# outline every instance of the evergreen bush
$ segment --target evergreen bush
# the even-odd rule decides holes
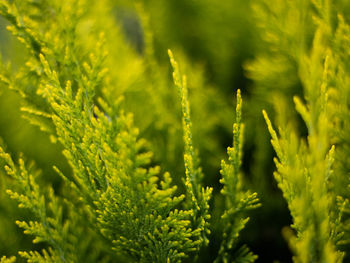
[[[0,248],[1,262],[273,262],[348,262],[350,252],[350,196],[349,192],[350,146],[350,28],[349,24],[350,6],[347,1],[315,0],[256,0],[242,1],[188,0],[148,1],[98,0],[0,0],[0,113]]]

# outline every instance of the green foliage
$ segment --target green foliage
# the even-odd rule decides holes
[[[28,209],[36,221],[16,221],[25,233],[34,236],[33,242],[46,244],[40,252],[34,250],[18,253],[30,262],[88,262],[122,260],[132,260],[136,262],[179,262],[190,256],[195,257],[201,247],[209,243],[209,202],[212,190],[201,186],[202,173],[192,142],[192,126],[187,95],[186,77],[182,79],[175,61],[171,55],[171,61],[174,68],[174,81],[180,92],[183,112],[185,180],[186,194],[178,194],[168,171],[162,177],[160,167],[152,165],[152,154],[146,141],[139,138],[139,130],[133,125],[133,116],[124,112],[120,90],[116,90],[112,83],[122,83],[120,72],[109,74],[107,67],[110,62],[107,54],[109,39],[97,30],[108,16],[104,5],[98,4],[93,7],[87,7],[93,2],[73,0],[65,3],[31,2],[9,3],[5,1],[0,2],[1,15],[12,24],[10,31],[23,43],[28,51],[28,60],[18,73],[10,73],[10,79],[3,69],[4,83],[22,96],[27,105],[21,108],[31,124],[39,126],[40,130],[49,134],[52,142],[62,144],[63,153],[73,172],[64,172],[53,166],[65,183],[61,192],[56,193],[51,186],[44,188],[39,186],[37,173],[20,158],[17,165],[8,154],[1,150],[1,156],[6,163],[5,169],[16,185],[16,190],[7,190],[8,194],[19,203],[19,207]],[[85,42],[87,22],[101,14],[102,21],[91,26],[88,32],[99,40],[94,47]],[[149,64],[144,67],[150,73],[158,71],[149,50]],[[45,19],[53,22],[44,21],[36,15],[38,10],[46,10],[52,14]],[[154,103],[160,103],[159,93],[150,92]],[[167,118],[162,111],[157,110],[161,120]],[[121,47],[131,54],[126,45]],[[124,83],[126,88],[132,84]]]
[[[0,259],[0,262],[5,263],[11,263],[15,262],[16,258],[15,257],[7,258],[4,256]]]
[[[298,70],[294,75],[301,81],[304,97],[304,101],[298,96],[294,97],[295,108],[302,118],[306,126],[307,132],[307,138],[302,138],[292,123],[287,121],[287,115],[280,113],[278,118],[279,136],[274,130],[266,112],[263,113],[272,138],[271,142],[277,154],[275,161],[277,169],[275,176],[279,187],[282,191],[287,203],[293,219],[293,228],[296,232],[296,238],[290,230],[285,231],[291,247],[295,255],[294,262],[341,262],[344,255],[340,250],[339,245],[345,242],[342,221],[344,209],[348,199],[347,193],[343,192],[344,184],[348,184],[347,173],[336,168],[340,163],[337,156],[347,156],[343,149],[347,143],[341,139],[336,131],[345,128],[347,122],[346,118],[341,117],[342,121],[337,120],[341,114],[334,104],[343,105],[338,108],[348,107],[348,102],[340,102],[338,95],[342,93],[345,97],[349,94],[343,69],[348,62],[348,58],[343,52],[339,52],[339,43],[346,39],[345,34],[339,34],[339,30],[343,30],[345,22],[340,14],[335,18],[329,0],[311,3],[301,2],[289,2],[284,5],[279,5],[285,12],[283,20],[290,21],[290,16],[305,17],[298,20],[302,23],[311,23],[307,26],[298,26],[306,31],[297,34],[299,39],[295,38],[294,27],[282,29],[297,41],[297,48],[289,50],[296,51],[291,56]],[[277,30],[273,28],[275,36],[269,39],[274,44],[283,39],[277,34]],[[307,21],[311,16],[304,15],[311,12],[314,8],[313,23]],[[313,32],[313,39],[311,43],[305,32]],[[287,49],[292,43],[284,43]],[[276,103],[281,111],[281,102]],[[282,52],[277,52],[280,57]],[[266,76],[260,79],[266,80]],[[282,105],[283,109],[288,108]]]
[[[247,247],[243,246],[236,251],[232,256],[229,252],[236,249],[239,233],[245,226],[249,219],[249,217],[245,217],[244,214],[248,209],[252,209],[259,206],[257,195],[256,193],[252,193],[243,190],[243,181],[240,173],[240,169],[242,160],[243,132],[243,125],[241,122],[242,100],[240,90],[237,90],[236,120],[233,126],[233,146],[227,148],[228,160],[228,164],[223,160],[221,164],[221,171],[222,178],[220,181],[223,185],[221,192],[225,197],[225,210],[220,222],[224,226],[223,233],[223,239],[216,262],[254,262],[257,258]]]
[[[0,155],[6,161],[5,169],[8,174],[16,181],[17,191],[7,190],[11,198],[17,200],[19,204],[19,208],[25,208],[30,210],[35,221],[16,221],[17,225],[24,229],[24,233],[34,236],[33,243],[45,242],[49,245],[48,249],[44,249],[39,253],[35,251],[25,252],[27,251],[19,252],[20,256],[27,258],[29,262],[75,262],[87,259],[92,262],[98,257],[98,250],[93,249],[88,254],[89,242],[80,242],[91,230],[79,221],[83,219],[82,215],[78,214],[72,203],[67,200],[55,196],[54,191],[51,186],[44,190],[40,188],[36,180],[39,173],[32,165],[25,165],[24,159],[20,158],[17,166],[9,155],[0,148]]]
[[[204,189],[200,186],[200,182],[203,176],[199,163],[198,157],[196,155],[192,139],[192,124],[190,114],[190,107],[188,99],[187,80],[186,76],[181,76],[177,62],[174,59],[172,52],[168,50],[170,61],[174,69],[173,76],[175,85],[179,89],[179,93],[181,97],[182,111],[183,134],[185,148],[184,153],[184,160],[186,175],[185,184],[187,195],[191,204],[190,206],[193,211],[192,222],[193,220],[193,227],[201,230],[204,244],[208,244],[209,241],[207,237],[210,233],[208,220],[210,219],[210,214],[208,213],[209,207],[208,203],[210,199],[212,190],[211,188]]]
[[[350,247],[350,187],[349,176],[350,136],[350,83],[349,22],[350,6],[346,1],[314,0],[189,1],[55,0],[0,0],[0,50],[2,54],[0,69],[0,166],[0,253],[5,255],[0,262],[184,262],[255,262],[288,261],[289,253],[279,240],[283,236],[287,241],[294,262],[348,262]],[[233,87],[237,92],[232,147],[230,133]],[[277,170],[272,179],[273,159]],[[268,141],[268,132],[272,138],[272,149]]]

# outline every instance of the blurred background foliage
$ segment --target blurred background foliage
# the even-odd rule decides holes
[[[289,10],[274,10],[273,4],[264,0],[232,0],[228,1],[204,0],[150,0],[146,1],[104,0],[94,6],[94,15],[103,14],[105,8],[113,7],[111,17],[99,17],[100,22],[91,28],[90,21],[93,17],[85,19],[79,27],[79,40],[86,45],[96,45],[88,39],[102,31],[105,33],[108,55],[106,61],[113,89],[110,94],[125,97],[124,106],[126,110],[134,113],[135,123],[140,128],[141,136],[147,139],[155,156],[154,161],[161,164],[163,169],[171,172],[177,184],[181,184],[180,178],[184,173],[180,103],[171,79],[171,72],[166,49],[171,48],[177,55],[182,71],[188,75],[189,89],[192,112],[194,142],[198,148],[205,177],[204,181],[206,185],[214,186],[214,197],[212,201],[213,215],[222,208],[222,199],[218,194],[220,189],[219,178],[220,160],[224,158],[227,146],[231,145],[235,90],[242,89],[244,103],[243,118],[245,125],[245,136],[243,166],[247,186],[258,193],[262,206],[251,214],[251,220],[242,235],[242,242],[247,244],[259,258],[257,262],[291,262],[291,255],[281,233],[282,228],[291,224],[291,219],[285,202],[273,178],[273,151],[269,141],[269,136],[260,109],[267,108],[273,117],[273,110],[282,111],[299,126],[302,135],[307,132],[295,111],[292,100],[293,96],[302,94],[302,85],[298,75],[296,59],[300,42],[306,41],[306,46],[311,44],[314,29],[310,17],[295,23]],[[60,145],[51,142],[49,137],[21,117],[22,98],[15,92],[2,87],[0,97],[0,133],[10,152],[17,155],[21,152],[29,159],[35,161],[42,170],[44,182],[54,185],[57,192],[62,192],[60,180],[51,168],[55,164],[68,175],[70,169],[62,155]],[[19,213],[14,203],[4,193],[2,180],[11,180],[1,175],[0,232],[0,254],[9,255],[16,254],[17,249],[24,250],[33,246],[30,241],[14,223]],[[5,30],[6,22],[0,19],[0,48],[4,63],[11,61],[11,71],[20,71],[26,55],[25,48]],[[203,254],[200,262],[209,262],[213,260],[211,253],[218,250],[217,237],[212,236],[208,255]],[[345,0],[336,2],[337,9],[342,11],[345,17],[350,13],[350,3]],[[49,10],[41,10],[40,16],[50,16]],[[278,108],[278,101],[283,101],[286,107]],[[25,212],[21,211],[21,216],[26,218]],[[272,32],[280,32],[276,37]]]

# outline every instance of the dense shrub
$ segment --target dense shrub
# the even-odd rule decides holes
[[[347,262],[350,249],[349,204],[350,108],[350,30],[348,18],[350,7],[347,1],[315,0],[186,1],[180,0],[156,1],[68,0],[0,0],[0,49],[2,56],[0,70],[0,158],[0,244],[1,262],[262,262]]]

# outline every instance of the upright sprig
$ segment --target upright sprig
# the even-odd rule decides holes
[[[257,197],[257,193],[251,193],[243,189],[243,180],[240,173],[242,158],[243,136],[243,123],[241,123],[242,107],[241,91],[237,89],[236,119],[233,125],[233,146],[227,148],[228,162],[223,161],[222,159],[220,172],[222,176],[220,182],[223,186],[221,192],[225,197],[225,210],[220,222],[223,226],[223,240],[222,240],[218,256],[215,262],[253,262],[258,258],[245,246],[237,247],[239,233],[245,226],[249,219],[245,214],[249,209],[257,208],[260,205]]]
[[[207,245],[209,241],[207,236],[210,234],[209,223],[210,216],[209,211],[209,201],[211,197],[212,189],[211,187],[204,188],[201,186],[201,182],[203,175],[201,168],[199,165],[199,160],[194,147],[192,137],[192,125],[190,113],[190,107],[188,98],[187,79],[185,75],[181,75],[178,64],[175,60],[172,51],[168,50],[171,64],[173,68],[173,75],[174,83],[178,90],[181,99],[182,111],[183,136],[184,140],[184,161],[186,174],[185,185],[191,208],[193,209],[192,220],[193,228],[201,232],[201,243]]]

